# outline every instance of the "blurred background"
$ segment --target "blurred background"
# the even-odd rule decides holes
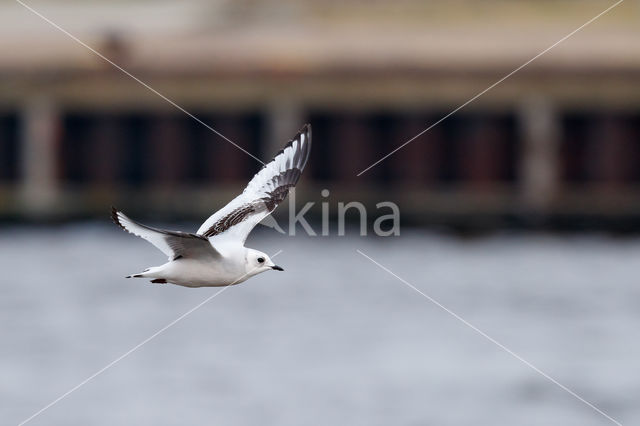
[[[406,223],[419,225],[490,226],[639,229],[640,223],[640,54],[639,2],[628,1],[534,62],[360,177],[356,174],[609,6],[603,1],[328,1],[222,1],[36,2],[29,4],[265,162],[306,122],[313,123],[316,144],[299,198],[317,200],[321,188],[331,189],[335,200],[373,202],[391,198],[401,206]],[[0,217],[11,219],[49,220],[103,216],[105,203],[126,206],[133,213],[200,219],[234,194],[258,168],[258,163],[14,1],[3,1],[0,35]]]
[[[265,162],[306,122],[312,123],[314,144],[310,162],[297,190],[296,203],[315,202],[308,217],[319,233],[322,201],[331,203],[359,201],[368,206],[372,223],[378,201],[394,201],[401,209],[401,237],[393,238],[329,237],[289,237],[259,228],[248,245],[279,255],[286,274],[264,274],[228,291],[29,423],[63,425],[162,424],[555,425],[615,424],[496,347],[355,252],[362,250],[624,424],[640,419],[639,346],[640,160],[640,0],[626,1],[364,174],[358,173],[614,3],[601,0],[384,1],[380,0],[31,1],[27,4]],[[204,299],[212,289],[189,290],[120,278],[165,260],[155,249],[109,225],[108,208],[114,204],[140,220],[188,231],[238,193],[261,164],[17,3],[0,0],[0,271],[0,419],[15,425]],[[275,215],[286,223],[286,206]]]

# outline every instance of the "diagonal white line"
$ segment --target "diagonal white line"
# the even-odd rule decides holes
[[[367,255],[360,250],[356,249],[358,253],[391,275],[449,314],[494,344],[539,374],[565,391],[597,412],[618,426],[622,426],[622,424],[582,397],[544,372],[522,357],[469,322],[452,311],[396,274],[389,269]]]
[[[419,133],[389,153],[370,165],[356,175],[360,176],[386,159],[443,121],[480,97],[522,69],[566,40],[608,12],[623,2],[625,0],[618,0],[617,2],[606,9],[562,38],[533,57],[491,85],[477,94]]]
[[[173,106],[193,119],[207,128],[226,141],[230,143],[243,152],[263,165],[266,164],[258,158],[206,123],[169,98],[152,87],[114,62],[81,40],[27,4],[20,0],[14,0],[18,3],[63,33],[76,42],[89,50],[135,81]]]
[[[165,331],[173,326],[200,308],[204,305],[254,271],[251,270],[239,278],[231,284],[222,288],[165,326],[160,329],[102,368],[91,375],[81,382],[58,397],[26,419],[19,423],[18,426],[24,425],[32,420],[86,384],[109,369],[122,360],[130,355]],[[280,250],[270,257],[274,258],[284,251]]]

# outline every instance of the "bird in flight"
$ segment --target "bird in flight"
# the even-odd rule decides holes
[[[202,287],[225,286],[238,284],[257,274],[270,270],[284,271],[264,253],[244,246],[246,239],[254,227],[274,210],[286,197],[290,189],[296,185],[307,162],[311,147],[311,126],[307,123],[283,149],[252,178],[242,193],[206,220],[195,233],[157,229],[135,222],[116,209],[112,207],[112,219],[121,228],[148,241],[168,256],[168,262],[162,265],[149,268],[140,273],[127,276],[127,278],[150,278],[152,283],[170,283],[187,287]]]

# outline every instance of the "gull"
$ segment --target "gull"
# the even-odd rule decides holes
[[[157,229],[135,222],[112,206],[111,216],[115,223],[126,231],[146,240],[168,256],[168,262],[162,265],[149,268],[140,273],[130,275],[125,278],[151,278],[152,283],[170,283],[187,287],[213,287],[235,285],[263,272],[271,270],[284,271],[263,252],[245,247],[245,241],[254,227],[265,218],[286,198],[290,189],[296,185],[307,162],[311,146],[311,126],[307,123],[283,149],[252,178],[242,193],[206,220],[195,233]]]

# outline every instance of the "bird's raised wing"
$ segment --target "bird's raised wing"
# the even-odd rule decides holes
[[[154,228],[135,222],[119,211],[112,207],[112,211],[111,215],[114,222],[124,230],[148,241],[169,257],[169,260],[175,260],[181,257],[198,258],[207,258],[216,257],[220,255],[207,238],[200,235],[175,231],[167,231]]]
[[[207,219],[198,230],[197,234],[206,237],[211,237],[222,234],[236,238],[243,244],[250,232],[260,221],[271,213],[287,196],[290,188],[296,185],[307,162],[311,146],[311,126],[307,124],[298,133],[283,149],[253,177],[241,194]]]

